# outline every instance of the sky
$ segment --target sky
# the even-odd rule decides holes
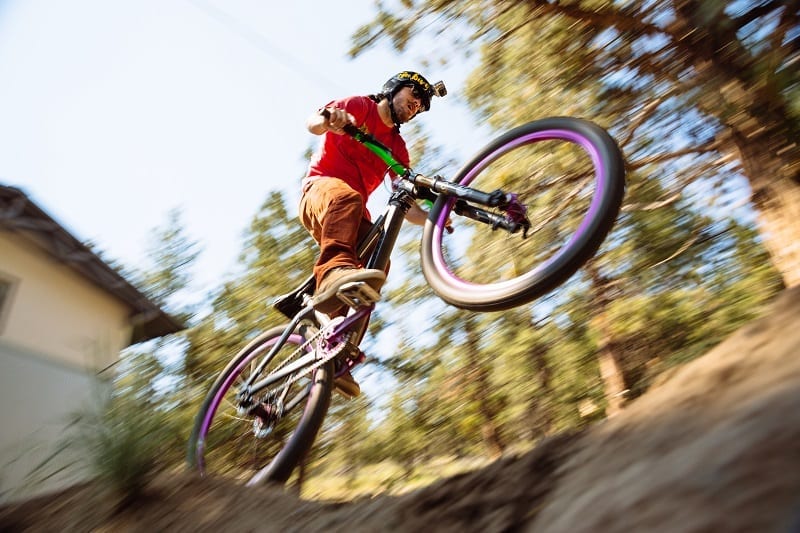
[[[188,236],[200,244],[202,252],[195,270],[195,290],[211,291],[233,272],[245,229],[270,191],[283,190],[292,206],[296,205],[299,181],[307,166],[302,154],[316,139],[304,129],[307,116],[333,98],[376,92],[387,78],[399,70],[420,70],[432,81],[445,79],[450,95],[433,103],[432,111],[418,117],[437,142],[465,155],[484,143],[458,94],[470,67],[457,59],[445,67],[425,68],[422,61],[429,50],[418,48],[398,56],[386,43],[352,61],[346,56],[354,30],[374,17],[373,0],[268,2],[251,0],[0,0],[0,183],[19,188],[78,239],[95,243],[105,256],[129,267],[144,268],[154,229],[167,223],[167,212],[178,207]]]

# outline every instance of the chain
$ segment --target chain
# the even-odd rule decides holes
[[[331,349],[322,350],[320,341],[327,335],[334,332],[336,327],[344,321],[342,320],[334,320],[319,330],[279,363],[271,372],[279,370],[303,353],[308,351],[309,347],[316,343],[314,351],[318,357],[313,363],[299,370],[287,378],[284,382],[272,389],[263,394],[264,397],[276,396],[281,392],[285,391],[290,385],[296,382],[301,378],[313,372],[317,369],[336,357],[346,349],[349,339],[349,333],[341,342],[337,342],[335,346]]]

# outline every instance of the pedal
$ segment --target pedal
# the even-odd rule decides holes
[[[344,284],[339,289],[336,294],[337,298],[350,307],[356,308],[372,305],[380,301],[380,293],[374,289],[367,283],[363,281],[357,281]]]
[[[352,399],[360,395],[361,391],[360,387],[350,373],[353,368],[366,360],[366,355],[356,346],[345,340],[343,350],[334,361],[334,376],[333,383],[334,391],[338,393],[348,400]]]
[[[366,354],[362,351],[359,348],[348,341],[345,341],[345,345],[342,351],[335,360],[335,368],[334,377],[338,377],[350,370],[359,364],[363,363],[366,359]]]

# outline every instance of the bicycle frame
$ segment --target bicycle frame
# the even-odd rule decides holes
[[[389,202],[357,247],[358,263],[368,268],[386,270],[404,220],[418,200],[433,200],[420,235],[420,266],[430,289],[447,304],[474,312],[501,311],[528,304],[565,282],[597,252],[619,213],[625,190],[624,160],[616,142],[604,129],[586,120],[568,117],[551,117],[525,123],[496,137],[457,171],[452,182],[419,174],[395,160],[390,151],[368,135],[346,125],[344,131],[380,158],[395,178]],[[336,293],[348,315],[332,318],[314,309],[316,282],[312,275],[299,287],[275,300],[272,306],[289,318],[289,325],[268,328],[240,350],[221,371],[207,393],[196,418],[189,441],[188,460],[202,475],[215,471],[236,475],[257,470],[247,483],[250,487],[268,481],[285,484],[313,445],[328,411],[333,390],[351,398],[358,390],[337,379],[366,358],[359,348],[380,295],[362,283],[343,284]],[[248,459],[230,464],[231,445],[243,452],[246,444]],[[458,237],[447,237],[455,214],[460,222]],[[530,239],[523,243],[509,236],[514,233]],[[243,433],[243,424],[253,427]]]
[[[344,132],[365,146],[383,161],[392,172],[399,176],[384,213],[378,217],[358,248],[359,257],[366,268],[387,271],[392,253],[407,213],[416,199],[436,200],[441,194],[456,202],[456,213],[490,225],[495,229],[500,227],[512,233],[522,228],[525,236],[530,225],[525,216],[526,209],[516,201],[516,196],[499,190],[487,193],[449,182],[439,176],[430,177],[417,173],[397,161],[388,149],[370,135],[362,132],[353,125],[346,125]],[[315,285],[313,275],[301,287],[277,300],[273,306],[291,319],[280,339],[263,359],[248,381],[243,384],[240,390],[240,400],[246,405],[254,395],[313,362],[315,355],[311,352],[280,371],[260,381],[255,380],[305,318],[315,314],[310,301]],[[355,311],[351,310],[346,323],[340,324],[336,331],[347,331],[352,335],[351,342],[357,346],[361,341],[367,330],[372,307]],[[506,216],[484,210],[472,204],[501,209],[506,212]],[[323,327],[330,321],[326,316],[316,313],[317,320]]]
[[[402,179],[392,194],[386,210],[375,222],[359,247],[359,255],[368,268],[386,270],[405,216],[416,197],[409,189],[407,179]],[[289,376],[314,361],[314,354],[310,353],[280,371],[258,382],[252,382],[272,359],[303,320],[314,313],[308,297],[313,290],[308,290],[309,286],[313,286],[313,277],[297,291],[288,296],[297,298],[296,293],[300,292],[304,300],[304,307],[293,316],[280,339],[260,363],[249,380],[242,385],[242,390],[246,396],[251,397],[271,385]],[[347,324],[346,329],[354,335],[353,344],[359,344],[367,330],[371,308],[362,312],[356,311],[350,315],[355,319],[355,325]],[[318,316],[317,320],[321,322],[325,319]]]

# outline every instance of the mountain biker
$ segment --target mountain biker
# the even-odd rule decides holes
[[[330,316],[342,315],[346,308],[336,295],[343,284],[363,281],[378,293],[387,278],[382,270],[362,268],[356,253],[357,243],[370,230],[371,222],[366,206],[369,195],[381,184],[387,171],[392,174],[384,162],[364,146],[343,133],[345,124],[351,124],[370,134],[386,147],[401,164],[409,167],[409,157],[405,142],[400,134],[400,126],[422,112],[429,110],[432,96],[447,94],[442,83],[431,84],[419,73],[404,70],[387,80],[378,94],[366,96],[353,96],[330,102],[307,118],[307,128],[312,134],[324,136],[310,163],[307,175],[302,181],[302,193],[299,210],[301,222],[320,246],[320,255],[313,269],[317,287],[312,300],[315,309]],[[336,379],[336,388],[348,396],[360,395],[360,387],[348,372]],[[426,212],[414,203],[406,215],[406,220],[422,226],[427,216]]]

